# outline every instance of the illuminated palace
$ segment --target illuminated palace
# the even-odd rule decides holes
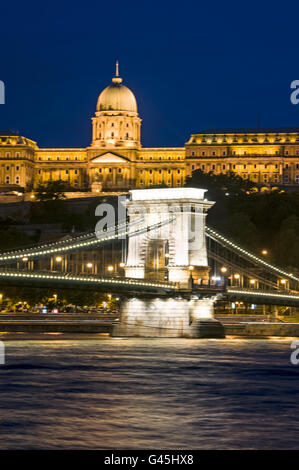
[[[109,86],[104,89],[99,96],[95,114],[92,118],[92,140],[90,146],[83,148],[39,148],[36,142],[8,131],[0,133],[0,187],[12,188],[17,185],[29,190],[50,180],[64,180],[74,187],[85,191],[118,190],[163,185],[174,187],[183,185],[187,176],[197,169],[207,172],[222,173],[233,172],[245,179],[250,179],[261,187],[290,186],[299,185],[299,128],[275,129],[209,129],[192,135],[184,147],[162,148],[142,148],[141,143],[141,120],[138,113],[136,99],[131,90],[125,86],[116,65],[116,75]]]

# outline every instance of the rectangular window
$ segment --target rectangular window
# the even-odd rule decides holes
[[[203,151],[202,154],[202,156],[205,156],[205,151]]]

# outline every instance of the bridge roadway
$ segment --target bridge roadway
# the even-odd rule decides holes
[[[166,282],[132,278],[116,277],[108,277],[92,275],[85,275],[65,273],[34,271],[26,271],[0,268],[0,282],[4,280],[6,285],[24,285],[40,287],[49,287],[54,286],[64,288],[71,288],[78,287],[86,289],[96,289],[97,291],[112,292],[125,296],[139,296],[143,295],[175,297],[181,296],[186,298],[196,294],[199,298],[215,296],[215,298],[232,301],[241,301],[258,304],[266,304],[292,306],[299,307],[299,294],[289,292],[285,291],[227,287],[214,285],[195,285],[191,288],[183,288],[177,283]]]

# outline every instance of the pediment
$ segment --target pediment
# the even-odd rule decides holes
[[[104,163],[127,163],[129,160],[127,158],[123,157],[111,152],[108,152],[99,156],[98,156],[91,160],[92,163],[97,163],[101,164]]]

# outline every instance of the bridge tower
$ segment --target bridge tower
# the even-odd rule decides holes
[[[125,202],[131,225],[130,231],[136,232],[136,226],[144,229],[141,234],[129,236],[127,263],[125,267],[126,277],[174,282],[178,288],[177,293],[170,298],[160,297],[151,298],[140,296],[122,301],[119,322],[114,331],[115,336],[165,337],[225,337],[222,325],[213,318],[215,295],[205,292],[205,295],[194,295],[194,285],[208,283],[209,271],[205,233],[205,221],[208,209],[215,203],[204,199],[205,189],[183,187],[185,188],[170,188],[135,190],[130,190],[130,199]]]

